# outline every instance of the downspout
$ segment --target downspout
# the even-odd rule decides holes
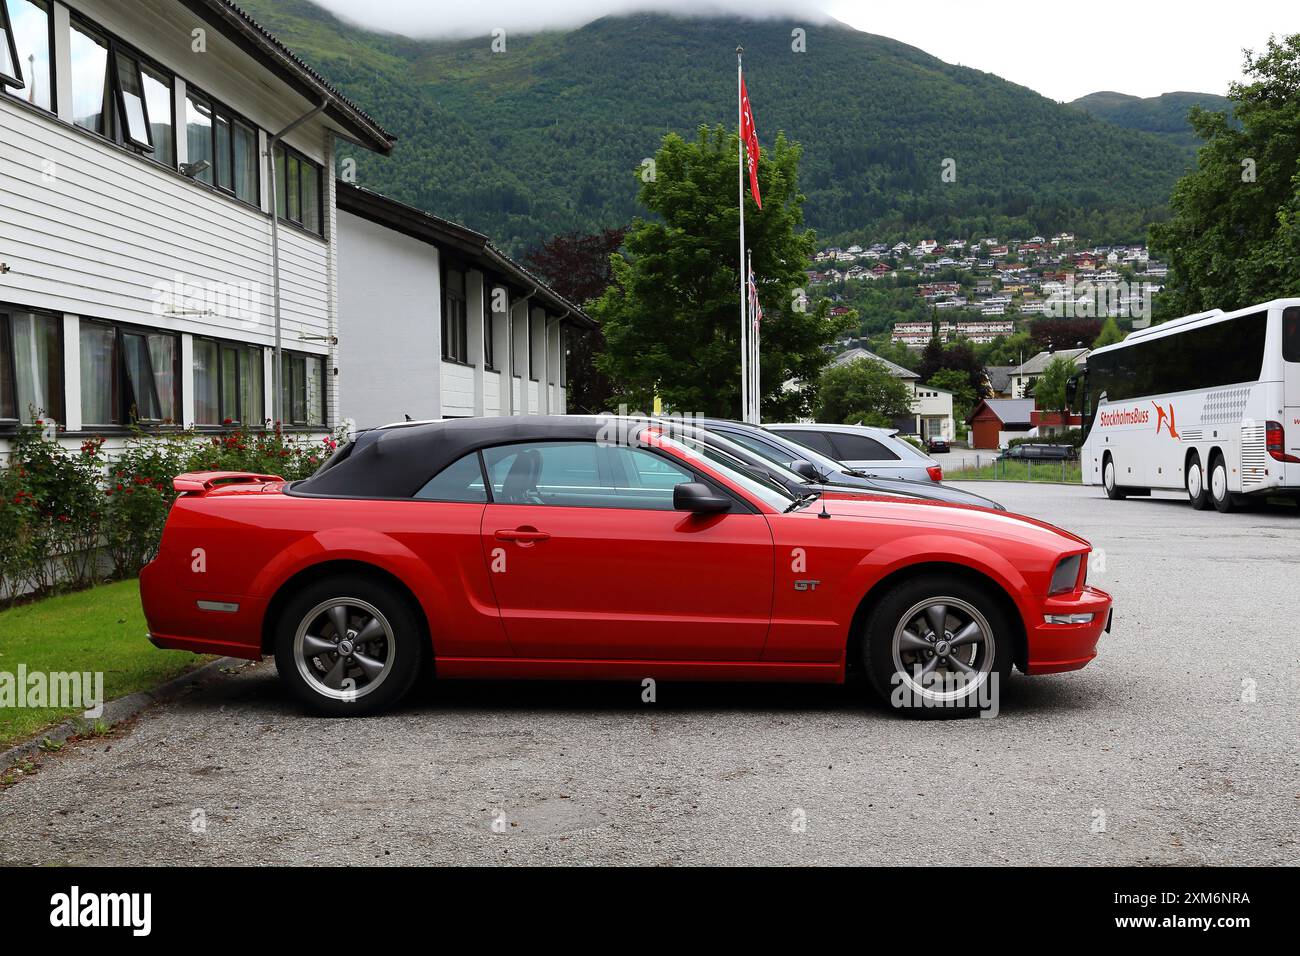
[[[267,175],[270,186],[269,191],[271,227],[274,339],[272,382],[273,389],[272,422],[282,427],[282,336],[277,183],[275,165],[275,148],[288,134],[326,109],[334,100],[327,96],[319,105],[296,119],[278,133],[268,137],[266,154],[267,162]]]

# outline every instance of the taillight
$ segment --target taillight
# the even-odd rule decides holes
[[[1285,448],[1285,435],[1283,426],[1280,422],[1270,421],[1266,423],[1266,445],[1269,455],[1275,460],[1281,462],[1300,463],[1300,457],[1286,453]]]
[[[943,477],[942,467],[938,465],[934,465],[927,468],[927,473],[931,479],[936,482],[941,482]]]

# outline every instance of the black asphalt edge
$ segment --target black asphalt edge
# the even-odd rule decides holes
[[[40,750],[46,741],[56,744],[63,742],[75,734],[82,733],[97,720],[110,724],[115,724],[136,716],[149,707],[175,698],[192,687],[211,682],[220,676],[228,668],[254,666],[256,662],[234,657],[222,657],[171,679],[149,690],[139,691],[105,703],[102,714],[98,718],[72,717],[0,753],[0,773]]]

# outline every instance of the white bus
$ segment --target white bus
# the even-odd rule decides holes
[[[1228,313],[1218,309],[1132,332],[1124,341],[1089,353],[1085,374],[1070,381],[1071,407],[1082,412],[1085,437],[1081,452],[1084,483],[1103,486],[1111,499],[1150,494],[1151,489],[1183,489],[1197,510],[1212,505],[1227,513],[1253,498],[1283,495],[1300,496],[1300,298],[1277,300]]]

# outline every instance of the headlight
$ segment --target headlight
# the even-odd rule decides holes
[[[1083,555],[1075,554],[1062,559],[1056,568],[1053,574],[1049,591],[1049,596],[1074,590],[1079,577],[1080,566]]]

